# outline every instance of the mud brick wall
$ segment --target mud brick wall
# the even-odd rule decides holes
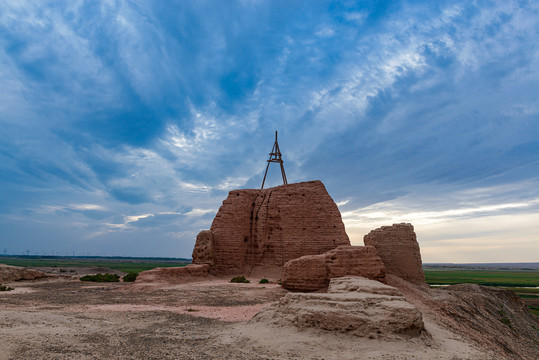
[[[328,193],[321,181],[300,182],[262,190],[233,190],[223,202],[211,226],[214,246],[214,272],[223,274],[240,272],[255,266],[273,265],[282,266],[288,261],[306,255],[321,254],[340,245],[350,245],[338,207]]]

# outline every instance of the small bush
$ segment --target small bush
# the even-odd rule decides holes
[[[504,310],[502,304],[498,313],[500,316],[499,321],[508,326],[512,329],[511,321],[510,320],[507,316],[506,312]]]
[[[134,272],[129,272],[128,274],[123,277],[123,281],[126,282],[134,282],[136,279],[138,275],[138,273]]]
[[[120,276],[119,275],[106,273],[106,274],[87,275],[80,278],[81,281],[102,282],[118,282],[120,278]]]
[[[260,284],[264,284],[269,283],[269,280],[265,278],[261,279],[259,282]]]
[[[243,276],[234,276],[230,281],[230,282],[235,283],[249,283],[250,281]]]
[[[14,290],[13,288],[3,285],[0,284],[0,291],[10,291]]]

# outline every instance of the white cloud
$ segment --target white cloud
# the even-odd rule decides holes
[[[207,193],[211,191],[213,187],[203,184],[198,184],[181,181],[178,180],[177,183],[181,189],[182,189],[189,192],[198,193]]]
[[[358,24],[362,24],[368,15],[368,13],[364,12],[349,12],[344,15],[344,16],[346,20],[354,22]]]
[[[335,204],[339,207],[341,207],[349,203],[351,201],[349,200],[345,200],[338,202]]]
[[[241,188],[239,187],[244,186],[249,179],[248,177],[239,177],[237,178],[227,177],[223,182],[219,184],[216,188],[220,190],[231,190]]]
[[[321,26],[315,33],[316,36],[323,38],[329,38],[334,36],[335,34],[335,29],[331,26]]]
[[[496,204],[492,205],[433,211],[414,211],[410,209],[403,209],[401,201],[393,201],[385,203],[376,204],[365,208],[343,212],[342,216],[348,227],[363,227],[368,224],[383,222],[390,223],[407,222],[411,222],[417,225],[422,225],[446,221],[450,218],[469,216],[480,216],[499,211],[531,207],[539,203],[538,198],[527,202],[517,203]]]
[[[199,216],[214,212],[216,211],[212,209],[196,209],[196,208],[186,213],[185,214],[185,215],[190,216]]]
[[[107,209],[104,206],[96,204],[71,204],[67,207],[69,208],[79,210],[95,210],[104,211]]]
[[[49,213],[54,213],[58,211],[67,211],[71,210],[84,211],[106,211],[107,209],[105,206],[96,204],[68,204],[66,205],[43,205],[36,209],[31,211],[45,214]]]
[[[219,121],[214,117],[192,107],[190,113],[193,126],[189,131],[182,131],[174,122],[170,122],[166,130],[164,137],[159,140],[159,143],[175,155],[177,163],[192,166],[204,166],[207,161],[221,154],[219,151],[225,151],[219,143],[221,139],[231,133],[234,129],[229,128],[225,122]]]
[[[140,220],[140,219],[144,219],[149,217],[153,217],[155,215],[151,214],[142,214],[140,215],[124,216],[125,222],[128,223],[136,222]]]

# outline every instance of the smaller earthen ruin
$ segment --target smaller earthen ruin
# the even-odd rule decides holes
[[[370,233],[364,236],[364,241],[365,245],[375,247],[386,267],[387,274],[395,275],[405,280],[415,284],[425,284],[425,277],[422,267],[422,263],[419,245],[417,241],[413,226],[410,224],[401,223],[390,226],[384,226],[371,231]]]
[[[314,291],[327,287],[331,279],[351,275],[355,275],[384,282],[386,269],[382,260],[373,246],[349,246],[343,245],[320,255],[309,255],[291,260],[283,266],[282,277],[282,286],[288,290],[297,291]]]

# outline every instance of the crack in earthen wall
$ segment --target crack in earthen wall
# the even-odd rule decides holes
[[[259,230],[260,226],[259,219],[259,214],[262,207],[266,206],[266,214],[269,213],[269,205],[273,189],[269,189],[265,191],[260,191],[260,193],[252,204],[251,211],[249,235],[245,255],[245,265],[251,266],[259,263],[264,253],[264,249],[260,247]],[[265,230],[269,229],[268,216],[265,216]],[[260,202],[257,208],[257,201],[261,201]],[[261,194],[262,198],[260,199]]]
[[[270,211],[269,212],[270,206],[270,200],[272,195],[273,189],[269,189],[267,200],[265,204],[266,211],[265,222],[265,229],[264,233],[266,234],[266,239],[263,240],[269,240],[270,234],[270,228],[271,224],[270,220],[271,220],[269,215]],[[260,253],[258,254],[259,256],[258,263],[263,258],[266,251],[265,241],[262,245]],[[259,212],[260,210],[264,204],[264,202],[260,205]]]
[[[247,240],[247,244],[244,259],[244,264],[247,264],[250,256],[249,249],[252,242],[256,235],[257,229],[256,231],[255,212],[256,202],[256,198],[255,198],[251,206],[251,211],[249,229],[249,234],[246,240]],[[258,212],[257,210],[256,216],[258,216]]]

